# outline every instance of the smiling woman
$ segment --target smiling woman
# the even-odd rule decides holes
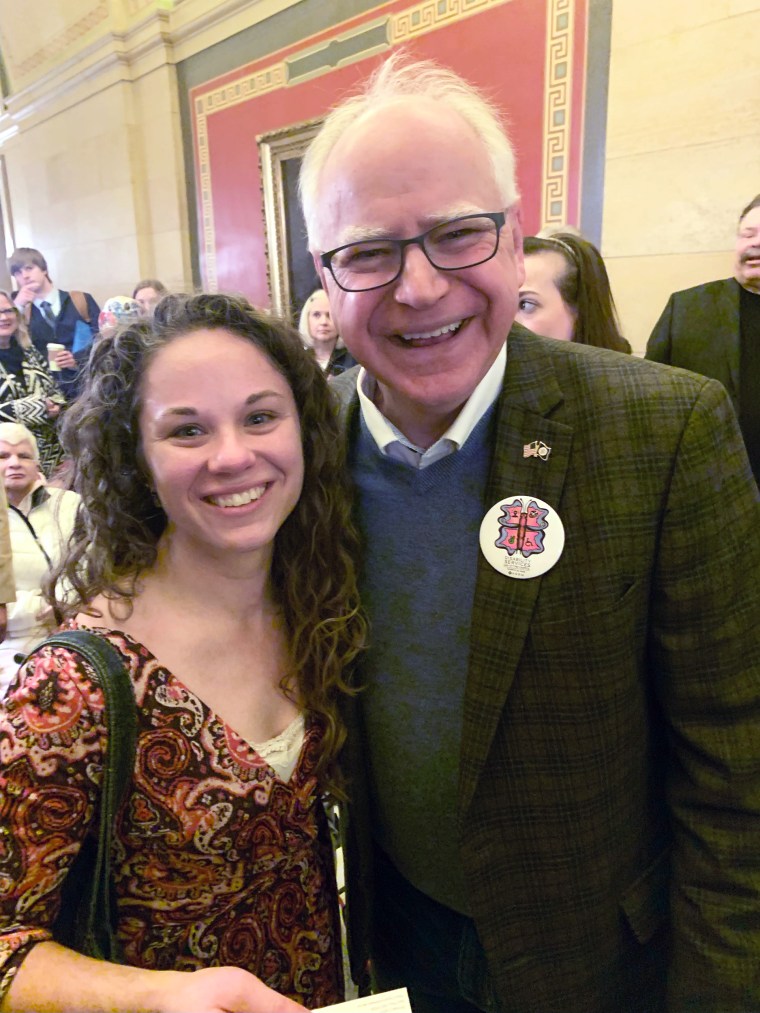
[[[40,466],[45,475],[50,475],[63,458],[63,452],[56,430],[56,422],[65,399],[61,394],[52,377],[47,363],[32,344],[23,316],[14,305],[9,293],[0,290],[0,422],[15,422],[26,425],[34,434],[39,448]]]
[[[131,971],[90,960],[52,942],[55,915],[71,860],[93,830],[91,820],[72,817],[58,835],[44,835],[33,861],[17,861],[0,902],[0,987],[4,1009],[48,1008],[53,988],[58,1009],[171,1010],[200,1007],[278,1011],[320,1007],[342,999],[340,937],[331,848],[320,797],[326,789],[340,790],[334,761],[345,735],[338,714],[339,697],[348,691],[348,668],[363,644],[365,625],[358,609],[352,558],[355,542],[339,453],[341,441],[326,382],[296,332],[228,296],[164,298],[152,320],[138,322],[95,346],[84,392],[67,416],[64,437],[76,465],[74,484],[83,497],[71,547],[57,574],[72,591],[59,606],[76,626],[89,628],[118,648],[130,673],[138,706],[137,759],[115,825],[118,859],[113,866],[118,941]],[[15,801],[5,819],[16,841],[36,840],[46,798],[69,797],[80,813],[97,812],[107,734],[102,697],[89,664],[73,650],[48,646],[37,651],[22,668],[0,728],[10,760],[0,776],[0,790]],[[31,791],[42,805],[24,802]]]

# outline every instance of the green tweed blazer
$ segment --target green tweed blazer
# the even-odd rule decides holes
[[[483,511],[514,493],[536,495],[559,511],[567,539],[560,561],[542,577],[516,581],[496,572],[480,555],[465,692],[458,803],[461,853],[476,925],[504,1013],[618,1013],[760,1010],[760,501],[727,393],[716,381],[617,353],[540,338],[515,325],[509,335],[506,377],[497,408],[492,462]],[[360,695],[348,708],[349,739],[344,756],[352,798],[344,821],[352,966],[360,977],[372,949],[371,800],[366,790]],[[359,422],[354,370],[332,383],[344,403],[349,442]],[[523,447],[539,439],[552,448],[548,460],[524,456]]]

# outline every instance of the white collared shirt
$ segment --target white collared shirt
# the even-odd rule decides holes
[[[60,292],[57,288],[53,288],[47,295],[34,299],[34,304],[42,313],[42,302],[48,302],[52,311],[56,318],[59,316],[61,308],[61,297]]]
[[[424,468],[461,448],[469,437],[478,423],[497,398],[503,385],[507,353],[505,342],[494,362],[472,393],[451,426],[430,448],[424,449],[415,445],[382,414],[372,400],[376,391],[376,380],[362,367],[357,378],[357,388],[362,416],[369,432],[380,450],[384,455],[419,469]]]

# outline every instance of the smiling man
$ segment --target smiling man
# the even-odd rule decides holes
[[[715,281],[672,294],[649,339],[646,354],[648,359],[689,369],[719,380],[728,391],[737,413],[756,480],[760,483],[760,326],[760,193],[741,212],[737,229],[733,277]]]
[[[362,366],[333,381],[343,403],[365,549],[363,593],[373,632],[348,721],[346,842],[352,963],[358,978],[370,963],[375,987],[409,986],[415,1013],[606,1013],[760,1009],[760,647],[758,497],[729,400],[716,382],[602,350],[538,337],[513,324],[523,272],[520,215],[511,148],[495,113],[465,81],[439,67],[390,59],[360,94],[334,109],[304,159],[301,187],[311,249],[344,343]]]

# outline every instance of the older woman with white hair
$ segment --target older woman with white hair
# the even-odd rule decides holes
[[[8,605],[8,628],[6,638],[0,646],[0,696],[3,696],[17,668],[16,655],[24,655],[58,625],[52,609],[43,599],[42,586],[50,568],[58,563],[64,545],[72,532],[79,498],[75,493],[47,486],[40,470],[39,450],[34,434],[21,423],[0,423],[0,470],[7,495],[9,527],[16,587],[16,602]]]

